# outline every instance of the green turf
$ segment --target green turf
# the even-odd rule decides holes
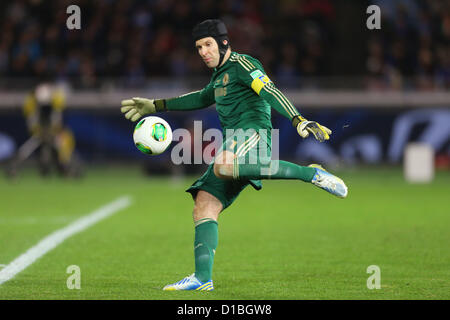
[[[223,213],[219,221],[219,244],[215,257],[214,280],[215,291],[206,293],[190,292],[165,292],[160,289],[165,285],[179,280],[193,271],[193,246],[192,199],[184,191],[195,177],[176,182],[170,179],[145,177],[136,169],[109,168],[92,170],[81,180],[42,179],[33,171],[24,173],[13,183],[0,179],[0,264],[6,265],[47,235],[122,195],[131,195],[134,203],[126,209],[71,237],[0,287],[0,299],[379,299],[450,299],[450,172],[438,172],[435,181],[428,185],[411,185],[403,182],[401,169],[370,169],[339,172],[349,187],[349,197],[342,201],[309,184],[293,181],[265,181],[263,190],[258,192],[248,187],[233,205]],[[381,290],[369,290],[365,284],[369,275],[365,271],[370,264],[381,267]],[[68,290],[66,268],[73,264],[81,267],[81,290]]]

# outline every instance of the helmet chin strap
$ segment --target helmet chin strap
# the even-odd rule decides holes
[[[218,68],[220,67],[223,61],[225,54],[223,51],[224,50],[219,50],[220,57],[219,60],[217,67]]]
[[[221,65],[224,59],[226,53],[229,47],[228,39],[226,37],[222,37],[220,38],[215,38],[216,41],[218,45],[219,55],[219,60],[218,64],[216,68],[219,68]],[[227,40],[227,44],[222,43],[224,42],[222,41]]]

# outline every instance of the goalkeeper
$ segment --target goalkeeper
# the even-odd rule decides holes
[[[311,135],[320,142],[328,140],[331,133],[329,129],[316,122],[306,120],[276,87],[266,74],[262,65],[258,60],[247,55],[233,52],[230,46],[225,25],[219,20],[206,20],[194,27],[193,36],[198,53],[206,65],[213,71],[210,83],[204,89],[173,98],[165,99],[155,99],[135,98],[123,100],[121,111],[128,120],[135,121],[145,115],[157,112],[194,110],[208,107],[215,103],[221,125],[225,134],[222,147],[204,174],[186,191],[191,193],[194,200],[193,218],[195,227],[194,254],[195,258],[195,273],[175,283],[165,286],[163,290],[213,290],[212,271],[215,252],[218,242],[218,218],[220,213],[232,204],[244,188],[251,184],[257,191],[262,188],[261,179],[296,179],[313,184],[341,198],[347,197],[347,187],[341,179],[327,172],[317,165],[303,166],[280,160],[271,160],[271,107],[290,120],[300,136],[305,138]]]

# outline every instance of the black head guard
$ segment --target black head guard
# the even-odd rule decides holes
[[[194,42],[200,39],[207,37],[213,37],[216,41],[218,45],[220,57],[218,66],[220,66],[222,62],[226,52],[229,47],[229,41],[226,27],[224,23],[220,20],[216,19],[208,19],[196,25],[193,29],[192,33]],[[227,44],[223,44],[223,40],[227,40]]]

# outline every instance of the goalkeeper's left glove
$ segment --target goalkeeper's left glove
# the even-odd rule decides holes
[[[307,138],[311,132],[319,142],[322,142],[329,139],[330,134],[331,135],[332,131],[326,127],[321,125],[314,121],[309,121],[302,117],[303,116],[298,115],[293,118],[292,121],[293,126],[297,129],[298,134],[303,138]]]

